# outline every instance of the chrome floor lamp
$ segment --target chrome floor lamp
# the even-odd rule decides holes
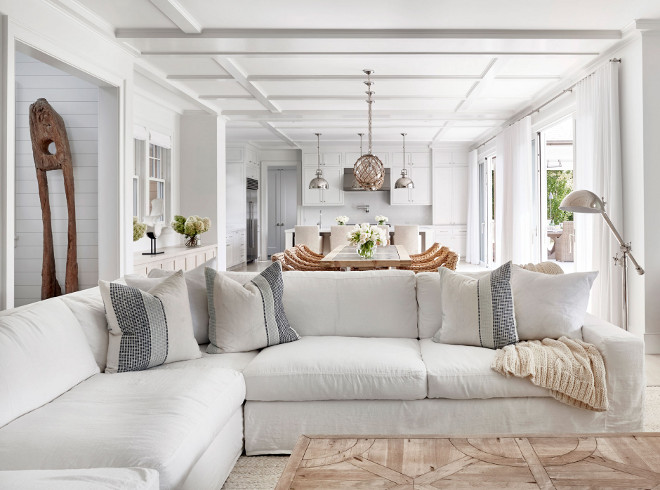
[[[632,255],[630,242],[626,243],[616,229],[606,213],[604,200],[595,195],[593,192],[585,190],[576,190],[567,195],[562,201],[560,205],[560,210],[577,213],[597,213],[601,215],[614,235],[620,246],[620,251],[613,258],[616,265],[620,265],[622,268],[623,279],[622,283],[623,295],[623,328],[628,331],[628,297],[627,274],[627,260],[630,259],[638,274],[643,275],[645,271],[639,264]]]

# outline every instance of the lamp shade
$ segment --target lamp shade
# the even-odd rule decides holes
[[[559,207],[559,210],[577,213],[604,213],[604,203],[597,195],[590,191],[586,190],[576,190],[567,195],[562,201]]]
[[[309,185],[309,189],[328,189],[329,185],[327,181],[323,176],[322,170],[317,169],[316,173],[316,177],[311,180]]]

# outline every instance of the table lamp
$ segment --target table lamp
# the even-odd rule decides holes
[[[639,275],[644,275],[644,270],[637,262],[632,254],[630,242],[626,243],[618,232],[605,211],[605,205],[604,200],[600,198],[592,192],[587,190],[576,190],[567,195],[562,201],[559,208],[564,211],[576,213],[597,213],[601,215],[614,235],[620,246],[620,253],[618,252],[613,259],[616,265],[621,265],[623,272],[623,322],[625,330],[628,330],[628,299],[627,276],[627,260],[630,259],[636,270]]]

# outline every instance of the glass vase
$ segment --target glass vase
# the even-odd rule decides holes
[[[377,246],[373,242],[369,242],[364,244],[360,245],[356,248],[356,251],[359,256],[364,259],[373,259]]]
[[[185,245],[188,248],[193,248],[197,247],[201,245],[201,241],[199,235],[194,235],[192,236],[186,236]]]

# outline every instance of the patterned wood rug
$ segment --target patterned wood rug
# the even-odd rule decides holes
[[[535,437],[432,438],[347,438],[301,437],[279,481],[277,489],[389,488],[404,490],[422,489],[431,490],[446,488],[530,489],[573,488],[634,488],[645,489],[660,488],[660,433],[641,433],[624,435]]]

